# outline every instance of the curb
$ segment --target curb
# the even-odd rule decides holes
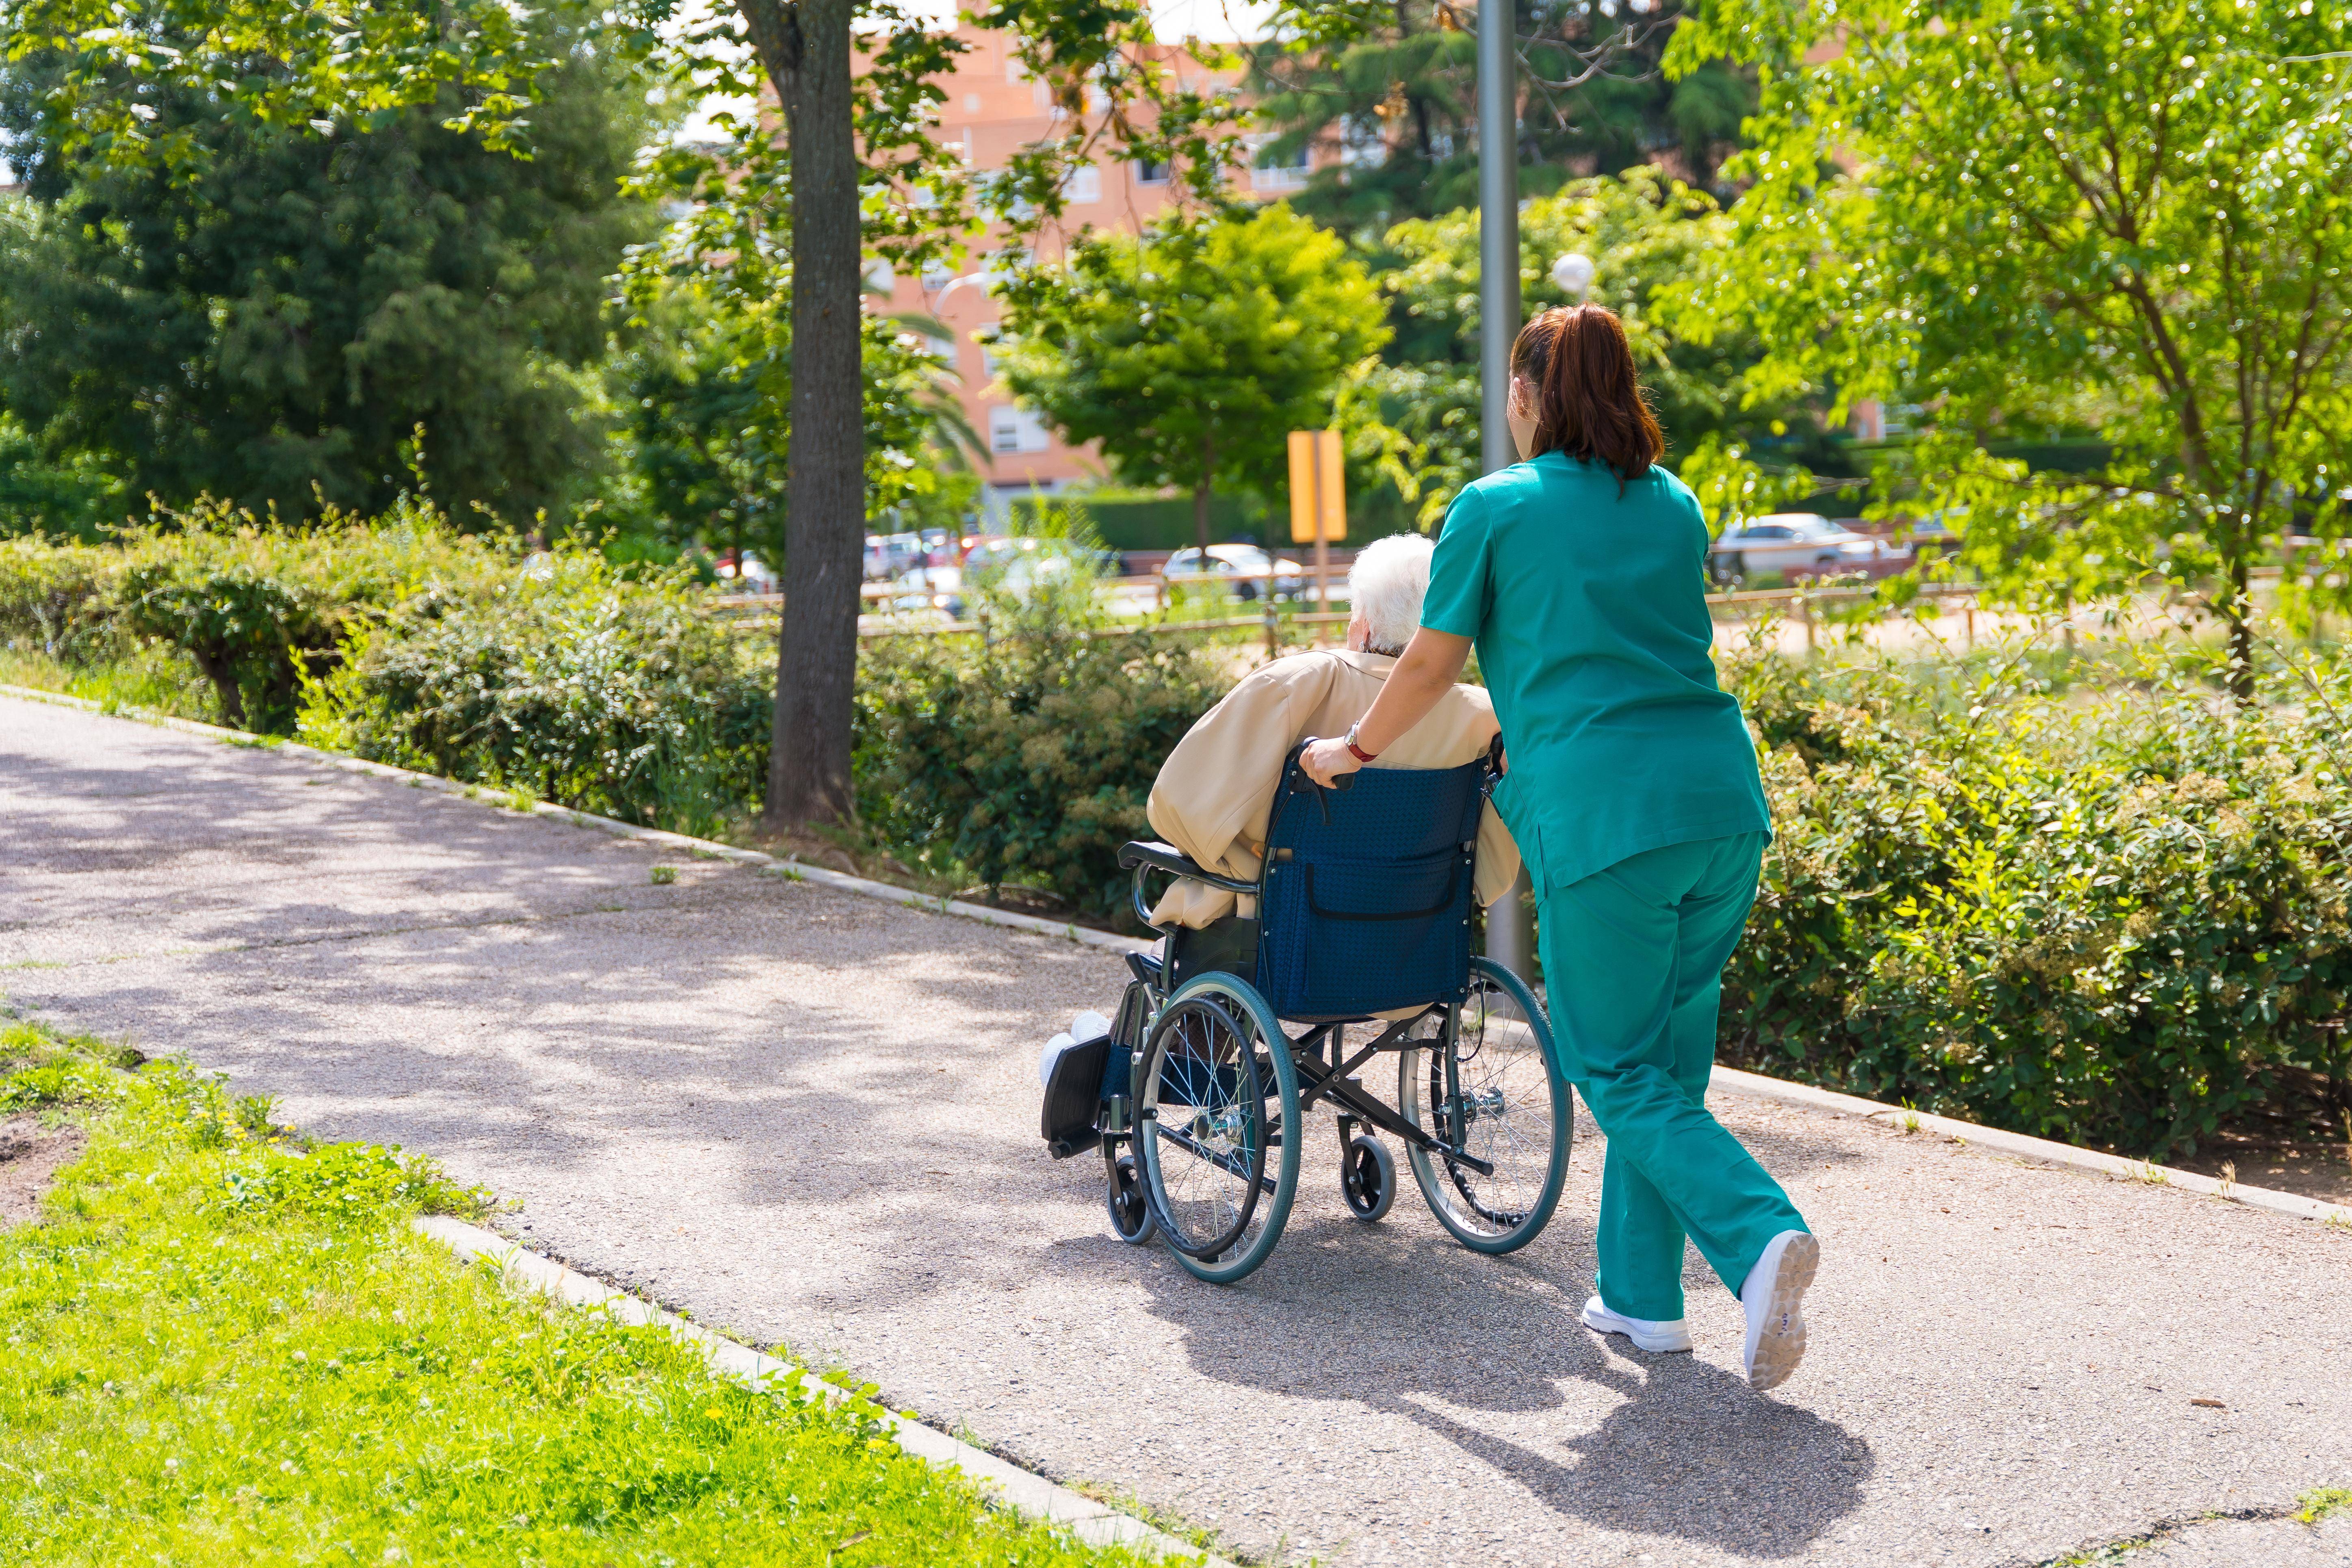
[[[1711,1085],[1740,1097],[1884,1121],[1895,1129],[1935,1133],[1965,1145],[2048,1164],[2181,1190],[2304,1219],[2352,1226],[2352,1207],[2273,1190],[2248,1186],[2198,1173],[1874,1101],[1846,1094],[1717,1066],[1713,1072]]]
[[[614,1319],[630,1325],[662,1325],[677,1340],[700,1351],[714,1371],[759,1389],[765,1379],[790,1372],[793,1363],[751,1349],[523,1248],[498,1234],[444,1216],[427,1216],[411,1222],[417,1232],[449,1247],[462,1263],[486,1258],[496,1264],[506,1282],[568,1304],[604,1309]],[[899,1447],[937,1468],[956,1469],[1021,1513],[1065,1525],[1078,1538],[1095,1546],[1126,1545],[1205,1568],[1234,1568],[1232,1564],[1138,1520],[898,1413],[885,1410],[883,1419]],[[835,1385],[812,1379],[810,1384],[835,1402],[845,1395]]]
[[[2352,1207],[2084,1149],[1733,1068],[1716,1067],[1709,1084],[1736,1096],[1886,1122],[1893,1127],[1933,1132],[1961,1143],[2047,1164],[2174,1188],[2298,1218],[2352,1226]],[[634,825],[546,803],[536,803],[532,811],[621,837],[669,847],[698,858],[726,859],[870,898],[1122,952],[1150,952],[1150,942],[929,895],[799,861]],[[285,741],[271,746],[346,770],[403,780],[447,795],[480,798],[473,786]],[[247,746],[257,742],[244,732],[127,708],[110,714]],[[67,695],[0,684],[0,694],[106,715],[100,703]]]

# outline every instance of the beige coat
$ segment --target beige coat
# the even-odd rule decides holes
[[[1354,651],[1315,651],[1286,656],[1250,674],[1192,728],[1167,759],[1148,800],[1147,819],[1161,838],[1207,868],[1238,879],[1256,879],[1261,868],[1274,794],[1288,751],[1305,737],[1339,738],[1370,709],[1396,659]],[[1421,722],[1370,765],[1381,768],[1433,769],[1457,766],[1483,756],[1498,728],[1488,695],[1482,688],[1457,684]],[[1254,914],[1254,901],[1197,881],[1177,880],[1153,909],[1153,924],[1201,928],[1234,912]],[[1484,808],[1475,858],[1475,886],[1481,904],[1491,904],[1509,889],[1520,870],[1520,854],[1490,803]]]

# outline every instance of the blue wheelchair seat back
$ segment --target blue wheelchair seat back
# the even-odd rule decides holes
[[[1364,769],[1348,777],[1345,790],[1324,790],[1303,773],[1294,752],[1273,801],[1261,897],[1256,984],[1277,1016],[1299,1022],[1324,1022],[1464,999],[1469,983],[1470,930],[1476,838],[1491,774],[1485,760],[1440,770]]]

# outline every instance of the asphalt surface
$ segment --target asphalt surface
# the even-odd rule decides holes
[[[1342,1563],[2030,1564],[2204,1515],[2279,1508],[2313,1487],[2352,1481],[2352,1233],[2142,1184],[2021,1165],[1831,1114],[1717,1097],[1718,1112],[1789,1185],[1823,1240],[1808,1362],[1784,1388],[1757,1396],[1738,1377],[1738,1306],[1694,1261],[1688,1282],[1696,1354],[1647,1356],[1573,1321],[1590,1289],[1600,1140],[1581,1122],[1570,1190],[1548,1234],[1513,1258],[1483,1259],[1451,1244],[1409,1191],[1376,1227],[1346,1216],[1328,1132],[1310,1144],[1298,1211],[1269,1266],[1237,1288],[1198,1285],[1160,1251],[1119,1245],[1101,1213],[1098,1161],[1051,1162],[1037,1137],[1037,1045],[1082,1005],[1110,1010],[1123,971],[1113,953],[881,903],[260,750],[0,697],[0,991],[26,1015],[192,1057],[318,1136],[402,1142],[522,1205],[501,1223],[530,1245],[740,1335],[871,1377],[892,1401],[1062,1479],[1136,1495],[1259,1555]],[[2343,1529],[2222,1521],[2178,1528],[2126,1562],[2352,1562]]]

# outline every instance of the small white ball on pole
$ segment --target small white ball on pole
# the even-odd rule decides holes
[[[1550,269],[1550,278],[1555,284],[1580,301],[1585,298],[1594,279],[1596,267],[1591,258],[1580,253],[1570,252],[1559,257]]]

